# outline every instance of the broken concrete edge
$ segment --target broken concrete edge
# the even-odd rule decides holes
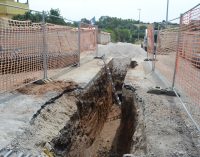
[[[105,73],[106,73],[106,70],[104,65],[99,72],[87,83],[81,84],[81,86],[84,92],[86,89],[86,91],[91,87],[89,86],[93,85],[96,80]],[[107,66],[112,67],[113,63],[113,58],[109,58],[107,62],[106,61]]]
[[[33,115],[30,121],[31,126],[32,125],[37,117],[45,107],[49,105],[54,103],[55,101],[56,100],[63,96],[64,94],[69,93],[75,92],[77,90],[82,90],[82,88],[81,88],[77,86],[77,87],[72,88],[70,89],[66,89],[62,92],[56,96],[52,98],[42,105],[40,109]]]
[[[93,77],[94,78],[90,80],[89,83],[85,84],[82,84],[76,87],[71,89],[67,89],[61,92],[54,97],[49,100],[41,106],[41,107],[32,117],[30,121],[31,126],[34,122],[34,121],[44,108],[49,105],[55,102],[55,100],[56,100],[63,96],[64,94],[69,93],[76,92],[77,96],[78,94],[78,93],[86,91],[90,88],[90,86],[94,84],[94,81],[98,79],[102,74],[103,73],[105,73],[104,67]],[[41,85],[54,81],[51,79],[40,79],[42,80],[38,80],[34,82],[36,84]],[[108,59],[108,63],[107,64],[108,66],[112,66],[113,58],[112,59]]]
[[[55,102],[55,100],[56,100],[63,96],[64,94],[69,93],[76,92],[77,96],[78,94],[78,93],[86,91],[92,86],[90,85],[93,85],[95,81],[96,80],[102,75],[104,74],[102,73],[106,73],[106,71],[103,66],[103,68],[93,77],[94,78],[90,80],[89,83],[80,85],[75,87],[76,88],[68,89],[67,89],[61,92],[54,97],[49,100],[41,106],[41,107],[32,117],[30,121],[30,124],[33,124],[34,122],[34,121],[44,108],[49,105]],[[47,80],[42,79],[40,80],[39,80],[33,83],[40,85],[48,83],[54,80],[50,79],[45,79]],[[112,66],[113,62],[113,59],[109,59],[107,64],[108,66]]]
[[[173,89],[172,88],[168,88],[162,89],[161,87],[155,86],[157,87],[151,88],[147,91],[147,93],[161,95],[173,96],[176,97],[177,96]],[[177,93],[179,97],[181,96],[179,95],[181,94]]]

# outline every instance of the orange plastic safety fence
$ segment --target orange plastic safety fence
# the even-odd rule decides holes
[[[154,52],[154,27],[151,23],[151,25],[148,25],[147,32],[147,52],[153,54]]]
[[[157,55],[161,54],[162,55],[166,55],[170,53],[175,53],[177,49],[178,35],[179,27],[174,27],[176,28],[170,28],[161,30],[160,29],[158,33],[157,48]]]
[[[178,37],[179,26],[175,28],[169,28],[161,30],[158,31],[157,41],[156,54],[156,58],[157,60],[155,64],[156,64],[156,69],[165,77],[167,82],[169,86],[171,86],[173,79],[175,64],[177,47]]]
[[[3,19],[0,19],[0,93],[3,92],[15,89],[21,86],[36,80],[43,78],[44,62],[45,57],[47,61],[48,77],[53,76],[60,71],[58,70],[77,63],[79,61],[78,52],[78,29],[66,26],[62,26],[51,24],[46,24],[44,25],[40,23],[36,24],[28,21],[19,21]]]
[[[187,12],[181,16],[180,29],[178,46],[176,71],[177,71],[175,84],[177,88],[179,88],[184,91],[188,99],[188,100],[192,106],[193,107],[189,106],[190,109],[194,109],[191,111],[194,115],[196,114],[200,114],[200,5],[199,5]]]
[[[80,50],[81,52],[90,51],[96,51],[97,45],[97,34],[98,32],[97,27],[94,26],[89,24],[81,23],[80,30]]]
[[[192,126],[196,126],[199,131],[200,121],[200,4],[185,13],[181,15],[180,20],[180,24],[178,28],[169,28],[159,31],[157,40],[156,57],[155,68],[157,73],[161,76],[165,83],[169,85],[169,87],[173,87],[173,90],[179,92],[181,101],[191,120],[186,123]],[[148,27],[149,38],[148,39],[149,45],[152,45],[151,38],[152,27]],[[150,46],[148,52],[152,53],[152,47]]]
[[[6,91],[15,89],[23,85],[36,80],[44,78],[44,69],[46,68],[48,77],[52,77],[63,70],[63,68],[79,63],[80,56],[79,55],[79,47],[81,52],[90,51],[96,51],[97,47],[97,34],[98,32],[97,27],[89,24],[81,24],[80,31],[76,28],[67,26],[63,26],[47,23],[33,23],[29,21],[20,21],[4,19],[0,19],[0,93]],[[80,34],[80,42],[79,39],[79,32]]]
[[[78,41],[78,29],[73,27],[56,25],[50,24],[46,24],[46,38],[47,46],[46,44],[47,50],[47,61],[48,77],[54,76],[55,74],[60,72],[62,69],[71,65],[73,65],[79,62]]]
[[[2,92],[16,88],[22,85],[38,79],[42,77],[42,72],[41,70],[43,66],[42,64],[43,60],[42,54],[43,48],[43,43],[42,30],[40,25],[32,25],[31,22],[26,22],[10,20],[0,19],[0,92]]]

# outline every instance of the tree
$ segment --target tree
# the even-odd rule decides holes
[[[100,16],[99,21],[96,21],[96,25],[98,25],[99,29],[102,29],[103,31],[111,33],[111,41],[114,42],[119,42],[117,41],[123,42],[127,42],[134,43],[135,41],[138,37],[138,21],[131,19],[123,19],[115,17],[104,16]],[[62,18],[61,14],[59,9],[52,9],[48,12],[46,12],[47,17],[46,15],[45,21],[49,23],[63,25],[78,27],[78,22],[65,22],[64,18]],[[42,20],[42,15],[39,13],[33,13],[29,11],[23,15],[18,15],[14,17],[13,18],[13,19],[18,20],[29,20],[33,22],[41,22]],[[147,28],[145,24],[141,22],[142,24],[140,27],[139,37],[142,38],[145,34],[145,29]],[[88,18],[83,18],[82,17],[81,22],[88,24],[90,24],[90,20],[86,19]],[[157,27],[158,27],[158,23],[155,23]]]
[[[103,16],[102,16],[97,23],[98,27],[103,30],[107,32],[111,33],[111,38],[112,42],[116,42],[119,41],[124,42],[128,42],[132,43],[136,41],[134,40],[137,39],[138,31],[138,21],[130,19],[123,19],[115,17]],[[143,34],[144,35],[146,27],[142,25],[140,29],[140,38]]]
[[[30,11],[27,12],[23,15],[17,15],[13,17],[14,20],[18,20],[23,21],[29,20],[33,22],[41,22],[42,20],[42,15],[39,13],[33,13]]]
[[[52,9],[48,12],[46,12],[46,14],[45,21],[49,23],[63,25],[69,25],[69,23],[66,23],[64,19],[61,17],[60,10],[58,9]],[[14,20],[18,20],[22,21],[29,20],[33,22],[41,22],[42,20],[42,14],[37,12],[34,13],[34,12],[29,11],[27,12],[23,15],[17,15],[13,17]]]
[[[87,18],[83,18],[82,17],[81,22],[88,24],[90,24],[90,20],[86,19]]]
[[[58,9],[51,9],[48,14],[46,21],[49,23],[55,24],[66,25],[66,23],[63,18],[62,16],[61,18],[60,10]]]

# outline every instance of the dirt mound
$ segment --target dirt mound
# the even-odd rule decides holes
[[[60,92],[70,88],[73,87],[77,86],[78,85],[74,82],[70,81],[71,82],[57,81],[51,81],[53,82],[44,83],[46,84],[41,84],[33,83],[21,88],[17,89],[17,91],[23,94],[32,95],[36,95],[38,96],[43,95],[48,92]]]

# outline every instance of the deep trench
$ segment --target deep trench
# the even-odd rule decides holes
[[[91,82],[85,90],[81,91],[77,98],[80,100],[77,102],[78,112],[72,116],[69,123],[60,131],[60,135],[51,141],[51,145],[53,146],[53,153],[57,156],[64,156],[68,157],[79,156],[84,157],[91,156],[108,157],[106,156],[115,157],[119,157],[130,152],[133,145],[132,140],[133,135],[136,127],[137,121],[137,117],[135,104],[136,102],[133,96],[133,91],[124,89],[124,83],[123,83],[127,70],[129,66],[130,62],[129,62],[121,69],[116,68],[112,61],[108,65],[111,70],[113,80],[119,97],[123,104],[118,108],[120,108],[119,125],[114,133],[115,134],[112,142],[112,146],[108,149],[104,148],[104,147],[99,150],[94,146],[96,141],[101,133],[107,120],[111,110],[113,106],[117,105],[112,89],[111,83],[108,79],[108,77],[105,69],[103,68]]]

